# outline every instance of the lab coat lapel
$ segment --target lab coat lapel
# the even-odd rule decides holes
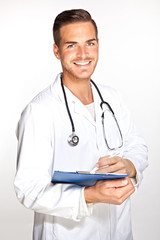
[[[96,121],[94,121],[93,117],[91,115],[85,106],[86,105],[84,105],[79,101],[80,100],[76,98],[75,105],[75,112],[80,114],[87,118],[89,122],[90,121],[94,126],[96,126],[100,124],[101,126],[101,120],[102,110],[100,106],[101,100],[99,95],[97,91],[93,85],[94,84],[91,84],[93,96],[95,107]]]
[[[79,101],[80,100],[76,98],[77,101],[75,101],[75,112],[80,114],[87,118],[94,126],[101,125],[101,120],[102,110],[100,106],[101,100],[99,95],[97,91],[93,85],[94,84],[91,84],[93,96],[95,107],[96,121],[94,121],[93,117],[91,115],[85,106],[86,105],[84,105]]]
[[[93,85],[92,83],[92,89],[93,95],[95,106],[96,120],[96,125],[100,123],[99,122],[101,121],[102,110],[100,106],[101,100],[97,91]]]
[[[96,124],[96,123],[88,110],[85,106],[86,105],[84,105],[78,100],[79,101],[75,101],[74,104],[75,104],[74,107],[74,112],[81,115],[86,118],[89,122],[95,126]]]
[[[69,89],[65,87],[65,90],[69,107],[70,111],[72,112],[72,111],[85,117],[89,122],[95,126],[96,126],[96,123],[91,115],[87,109],[78,98],[73,95]],[[64,98],[63,92],[62,91],[60,78],[61,74],[60,72],[57,77],[54,83],[54,85],[56,92],[58,96],[61,100],[61,101],[65,103]],[[96,119],[97,117],[97,112],[99,116],[100,112],[101,113],[99,105],[99,96],[97,96],[97,93],[93,85],[92,90],[93,88],[93,94],[95,105]],[[97,102],[98,100],[98,104]]]

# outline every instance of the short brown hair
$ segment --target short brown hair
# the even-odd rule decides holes
[[[92,18],[90,14],[90,13],[85,10],[81,9],[74,9],[72,10],[68,10],[64,11],[58,15],[55,19],[53,27],[53,36],[55,44],[59,47],[60,43],[60,28],[65,25],[72,23],[81,22],[91,22],[95,28],[96,38],[98,38],[98,31],[97,26],[95,22]]]

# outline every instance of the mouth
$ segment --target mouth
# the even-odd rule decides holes
[[[74,62],[75,65],[82,66],[86,66],[90,64],[91,62],[92,61],[88,61],[84,62]]]

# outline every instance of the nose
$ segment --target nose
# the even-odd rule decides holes
[[[86,47],[87,46],[78,46],[77,51],[77,57],[82,59],[86,59],[84,58],[88,57],[88,51]]]

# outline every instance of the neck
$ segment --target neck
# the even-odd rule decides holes
[[[89,104],[93,102],[93,96],[90,81],[90,79],[68,79],[66,78],[62,75],[63,84],[85,105]]]

